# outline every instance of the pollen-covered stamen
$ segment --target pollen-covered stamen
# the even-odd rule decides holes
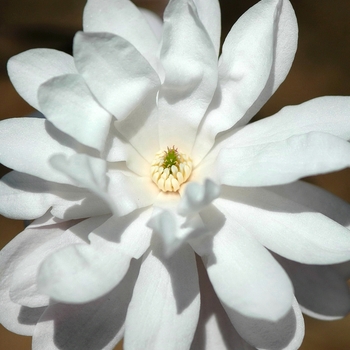
[[[151,176],[153,181],[158,187],[160,189],[165,192],[170,191],[174,192],[178,191],[182,183],[186,182],[190,175],[192,171],[192,159],[185,154],[180,152],[178,149],[173,146],[172,149],[168,147],[166,151],[163,150],[156,153],[155,158],[151,166]]]

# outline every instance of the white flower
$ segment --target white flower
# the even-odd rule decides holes
[[[160,29],[161,25],[149,13],[144,16],[129,0],[89,0],[84,11],[84,32],[79,32],[74,39],[74,58],[62,52],[45,49],[30,50],[12,58],[8,65],[11,81],[24,99],[45,115],[46,119],[32,118],[9,119],[0,123],[0,162],[16,170],[5,176],[0,184],[1,214],[18,219],[37,219],[2,250],[1,323],[15,332],[33,335],[33,349],[111,349],[124,336],[125,349],[190,349],[254,349],[298,349],[303,337],[303,321],[293,288],[304,310],[325,317],[342,317],[349,311],[350,300],[341,266],[313,267],[350,261],[349,205],[324,191],[297,180],[305,176],[341,169],[350,165],[350,99],[346,97],[325,97],[283,109],[272,117],[245,126],[282,82],[289,71],[296,50],[297,23],[289,0],[262,0],[243,15],[234,26],[225,41],[219,61],[220,13],[217,0],[171,0],[165,12],[160,42],[149,26]],[[337,282],[329,294],[320,292],[320,275],[326,268],[329,279]],[[324,294],[342,296],[335,308],[326,306]],[[299,264],[307,264],[313,280],[306,282]],[[319,293],[317,298],[310,297],[306,284]]]

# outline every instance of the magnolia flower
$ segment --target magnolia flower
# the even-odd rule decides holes
[[[15,170],[4,177],[0,186],[0,212],[8,217],[35,221],[2,250],[1,323],[16,333],[33,335],[33,349],[111,349],[124,337],[124,349],[298,349],[303,337],[303,321],[293,288],[303,309],[321,317],[343,317],[349,310],[350,300],[342,265],[322,266],[350,261],[349,205],[323,190],[297,180],[306,176],[341,169],[350,165],[350,99],[346,97],[323,97],[295,106],[287,107],[269,118],[246,125],[283,81],[289,70],[296,50],[297,26],[293,8],[288,0],[262,0],[244,14],[233,27],[225,40],[219,60],[220,12],[217,0],[170,0],[165,12],[163,25],[148,13],[141,13],[129,0],[89,0],[84,11],[84,30],[74,37],[73,56],[50,49],[29,50],[12,58],[8,66],[10,79],[21,96],[47,118],[13,118],[0,123],[0,162]],[[335,282],[333,287],[320,288],[322,278]],[[333,308],[325,298],[342,296]]]

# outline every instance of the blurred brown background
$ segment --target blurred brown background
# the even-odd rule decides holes
[[[350,95],[350,2],[346,0],[291,0],[296,12],[299,24],[299,47],[291,72],[284,83],[259,114],[260,117],[271,115],[287,104],[297,104],[318,96],[327,95]],[[38,47],[56,48],[70,53],[73,34],[81,28],[81,16],[86,0],[0,0],[0,119],[28,114],[33,110],[16,94],[7,77],[6,62],[11,56],[28,49]],[[350,317],[337,322],[324,322],[306,318],[306,336],[301,350],[350,350]],[[350,169],[328,175],[319,176],[308,179],[350,202]],[[221,0],[223,19],[223,39],[234,22],[244,11],[257,2],[253,0]],[[24,350],[32,348],[30,338],[12,334],[0,326],[0,350]],[[0,240],[0,247],[4,246],[12,237],[22,230],[23,226],[22,222],[7,219],[0,216],[1,235]],[[167,0],[134,0],[137,5],[154,11],[161,15]],[[0,176],[9,170],[0,165]]]

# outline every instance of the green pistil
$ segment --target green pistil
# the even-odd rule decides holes
[[[178,154],[177,150],[173,147],[173,148],[167,150],[165,158],[163,163],[163,167],[166,168],[171,168],[174,164],[175,166],[177,165],[179,161]]]

